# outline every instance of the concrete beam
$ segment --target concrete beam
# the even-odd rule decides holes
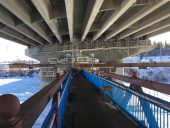
[[[87,10],[86,8],[86,13],[82,29],[82,34],[81,41],[84,41],[85,37],[86,39],[87,34],[89,31],[95,19],[95,18],[97,15],[102,4],[104,0],[90,0],[88,3]]]
[[[32,46],[22,41],[10,36],[5,34],[1,32],[0,33],[0,37],[11,41],[14,42],[27,46],[30,47]]]
[[[133,29],[131,29],[122,33],[119,38],[120,39],[122,39],[131,35],[141,30],[150,26],[163,20],[169,17],[170,17],[170,9],[168,5],[167,8],[161,8],[163,9],[158,12],[160,13],[154,13],[154,15],[151,15],[148,20],[148,18],[145,18],[145,21],[144,19],[140,25],[139,23],[139,26],[137,28]]]
[[[65,0],[65,4],[67,17],[68,28],[69,30],[70,41],[73,42],[73,31],[74,17],[73,12],[74,12],[73,8],[74,10],[74,1],[72,0]]]
[[[133,4],[137,1],[135,0],[124,0],[121,5],[120,9],[116,10],[108,19],[106,19],[105,23],[104,23],[99,31],[94,35],[93,40],[95,40],[105,32],[112,24],[116,22],[118,18],[120,18]]]
[[[43,45],[43,41],[41,40],[36,39],[36,38],[33,31],[31,29],[27,29],[27,28],[21,25],[20,27],[20,25],[18,26],[14,20],[13,16],[11,14],[10,15],[8,11],[2,8],[0,8],[0,22],[16,31],[24,35],[40,44]]]
[[[104,0],[104,1],[99,11],[104,11],[115,10],[119,8],[119,7],[115,0]]]
[[[66,12],[65,8],[61,7],[62,6],[58,6],[53,8],[52,9],[53,15],[51,16],[52,20],[54,18],[66,18]]]
[[[149,34],[147,37],[149,38],[162,34],[170,31],[170,27],[165,27],[167,28],[164,28]]]
[[[114,31],[109,33],[110,34],[106,35],[105,40],[108,40],[113,37],[116,36],[116,35],[124,30],[137,22],[143,18],[157,9],[168,2],[170,0],[161,0],[157,2],[149,5],[145,7],[138,12],[134,15],[130,17],[120,26]]]
[[[53,19],[49,19],[51,18],[50,13],[52,12],[52,8],[50,4],[46,2],[48,1],[45,0],[31,0],[32,2],[39,12],[44,19],[47,24],[54,34],[60,43],[62,42],[62,40],[58,29],[59,27],[57,20],[54,21]]]
[[[120,8],[120,6],[118,2],[120,1],[110,0],[104,0],[104,1],[99,11],[108,11],[115,10],[119,8]],[[141,1],[136,1],[132,6],[132,7],[137,6],[142,6],[150,4],[150,1],[148,0],[143,0]]]
[[[37,22],[44,22],[44,19],[43,18],[38,11],[35,10],[34,12],[34,10],[32,11],[33,13],[31,16],[32,23]]]
[[[18,26],[24,26],[26,24],[24,23],[19,19],[16,18],[15,21],[15,25]]]
[[[52,44],[53,42],[47,37],[46,32],[42,26],[37,23],[32,23],[31,16],[31,15],[28,9],[27,8],[26,6],[25,8],[25,4],[24,2],[26,1],[16,0],[1,0],[0,3],[2,5],[17,17],[21,20],[33,30],[37,33],[48,42]]]
[[[144,29],[134,34],[133,37],[134,38],[142,37],[143,36],[154,32],[165,28],[170,27],[170,18],[169,18],[167,19],[166,19],[158,23],[154,24],[154,25]]]
[[[24,42],[33,46],[37,46],[37,43],[23,35],[12,29],[8,27],[4,27],[0,29],[0,33],[1,32],[5,34],[15,38]]]

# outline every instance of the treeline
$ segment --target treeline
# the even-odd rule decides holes
[[[0,77],[30,77],[37,76],[39,74],[39,70],[18,70],[16,71],[0,71]]]

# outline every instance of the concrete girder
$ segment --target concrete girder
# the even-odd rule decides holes
[[[2,27],[4,28],[0,28],[0,32],[1,32],[5,34],[15,38],[24,42],[33,46],[36,46],[37,44],[37,43],[28,38],[14,30],[8,27]]]
[[[47,23],[49,27],[57,38],[60,43],[62,42],[61,36],[60,36],[58,28],[59,28],[59,26],[57,20],[54,21],[54,19],[51,19],[50,13],[52,12],[52,6],[51,8],[50,4],[48,4],[46,0],[31,0],[32,2],[39,12],[44,19],[46,23]]]
[[[131,29],[127,31],[125,31],[119,35],[119,39],[122,39],[131,35],[137,32],[150,26],[163,20],[169,17],[170,17],[170,9],[168,6],[167,8],[163,8],[159,13],[155,13],[155,14],[150,16],[149,19],[147,18],[140,24],[139,25],[137,28]]]
[[[83,40],[87,37],[86,36],[90,29],[92,25],[94,20],[95,20],[96,15],[97,17],[97,13],[98,13],[101,6],[104,0],[90,0],[88,3],[87,10],[86,8],[86,13],[82,29],[82,34],[81,41],[85,41]]]
[[[104,1],[99,11],[110,11],[108,10],[112,11],[110,10],[115,10],[119,8],[120,7],[117,1],[113,0],[104,0]],[[137,6],[142,6],[150,4],[150,1],[146,0],[145,1],[143,0],[141,1],[139,0],[135,2],[132,6],[132,7]]]
[[[15,20],[14,22],[13,16],[10,14],[5,10],[1,8],[0,9],[0,22],[13,29],[14,30],[15,30],[20,33],[35,41],[40,44],[43,45],[43,42],[40,40],[36,39],[35,35],[33,33],[35,32],[28,30],[30,29],[28,29],[21,25],[17,25],[16,22]]]
[[[117,5],[116,1],[112,0],[104,0],[104,1],[99,11],[104,11],[111,10],[115,10],[119,8],[118,3]]]
[[[106,34],[105,40],[107,40],[115,36],[119,33],[121,32],[135,23],[146,16],[154,11],[160,7],[168,2],[170,0],[161,0],[157,2],[147,6],[142,9],[140,10],[142,11],[137,12],[134,16],[130,17],[120,26],[115,30],[117,31],[110,32],[107,36]]]
[[[52,10],[53,14],[51,17],[52,19],[55,18],[66,18],[66,12],[65,8],[64,8],[60,6],[56,6],[58,7],[54,7]],[[58,11],[59,10],[61,11]]]
[[[22,41],[10,36],[5,34],[1,32],[0,33],[0,37],[11,41],[14,42],[24,45],[29,47],[32,46]]]
[[[68,28],[69,30],[70,41],[73,42],[73,31],[74,17],[73,12],[74,12],[73,8],[74,10],[74,0],[65,0],[66,13],[67,17]]]
[[[38,23],[43,22],[44,22],[44,19],[43,18],[38,11],[32,11],[34,12],[31,16],[32,23],[36,22],[40,22]]]
[[[104,1],[100,9],[99,8],[99,12],[105,11],[109,11],[118,9],[120,7],[118,3],[114,0],[104,0]],[[56,6],[58,7],[54,7],[52,11],[53,13],[52,19],[53,18],[65,18],[66,16],[66,10],[61,7],[62,6]],[[148,0],[146,0],[147,2],[144,1],[144,3],[139,2],[141,1],[138,2],[138,1],[132,5],[132,7],[135,6],[141,6],[149,4]],[[61,11],[56,11],[59,10]]]
[[[170,31],[170,26],[165,28],[164,28],[149,34],[147,37],[150,38],[157,35],[165,33]]]
[[[23,2],[25,1],[17,0],[1,0],[0,3],[2,5],[17,17],[21,20],[33,30],[37,33],[48,42],[52,44],[53,43],[47,36],[47,34],[45,30],[37,23],[32,23],[31,16],[30,12],[29,11],[24,5]]]
[[[95,40],[100,36],[114,23],[116,23],[114,22],[118,20],[117,19],[123,15],[136,1],[137,0],[124,0],[121,5],[120,9],[118,9],[107,19],[106,20],[104,24],[103,24],[101,28],[94,36],[92,40]]]
[[[134,34],[133,37],[134,38],[143,37],[141,36],[147,35],[156,31],[160,30],[164,28],[170,27],[170,18],[169,18],[167,19],[166,19],[158,23],[154,24],[154,25],[144,29]]]

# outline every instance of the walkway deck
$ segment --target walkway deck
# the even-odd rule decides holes
[[[99,92],[89,81],[82,77],[75,77],[72,82],[71,88],[72,92],[71,98],[72,102],[69,102],[68,105],[65,115],[64,124],[65,128],[137,128],[132,121],[125,116],[122,112],[109,108],[103,101],[102,95]]]

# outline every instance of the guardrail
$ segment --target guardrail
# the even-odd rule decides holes
[[[138,78],[134,78],[127,76],[120,75],[112,73],[102,73],[102,75],[108,76],[112,78],[120,80],[126,82],[133,84],[140,87],[144,87],[148,89],[155,90],[153,91],[161,92],[161,93],[170,95],[170,85],[168,84],[160,83],[148,80],[146,80]]]
[[[41,128],[52,128],[53,126],[53,125],[57,128],[62,128],[64,113],[66,109],[67,101],[67,100],[69,93],[71,83],[71,79],[72,79],[71,73],[70,73],[67,78],[63,83],[59,90],[57,95],[55,96],[55,100],[53,100],[52,108],[51,109],[43,124]]]
[[[66,104],[68,93],[69,88],[68,87],[71,81],[71,73],[69,72],[65,73],[67,74],[62,75],[61,79],[57,80],[57,79],[52,82],[47,86],[34,95],[23,103],[21,105],[20,110],[16,117],[11,118],[13,119],[15,118],[14,123],[7,124],[4,126],[0,126],[2,128],[31,128],[50,100],[53,98],[52,110],[56,111],[55,112],[56,117],[53,116],[53,122],[49,122],[50,125],[54,123],[54,118],[60,119],[58,123],[56,120],[55,125],[61,126],[63,115],[65,109],[64,108]],[[59,99],[58,101],[58,97],[60,97]],[[43,127],[45,123],[44,123],[42,127]],[[58,103],[59,101],[59,105]],[[47,117],[49,117],[48,115]]]
[[[84,71],[84,74],[86,78],[98,88],[101,89],[105,86],[113,86],[112,92],[111,94],[108,90],[104,93],[111,98],[119,107],[119,108],[135,121],[139,124],[140,127],[155,128],[170,128],[170,103],[149,95],[130,88],[126,86],[116,82],[107,80],[101,77],[95,75],[86,71]]]

